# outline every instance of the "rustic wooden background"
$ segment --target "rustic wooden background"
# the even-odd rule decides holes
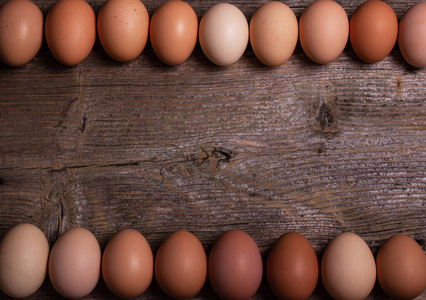
[[[61,232],[76,225],[92,230],[103,249],[111,236],[122,228],[136,228],[147,238],[154,252],[167,235],[178,229],[190,230],[199,238],[208,252],[215,239],[226,229],[239,228],[250,234],[258,245],[265,260],[273,242],[286,231],[298,231],[309,239],[320,259],[329,241],[342,231],[351,231],[363,236],[375,255],[383,240],[394,234],[401,233],[413,236],[425,250],[426,243],[426,70],[409,67],[396,47],[384,61],[374,64],[361,63],[349,45],[336,61],[327,65],[317,65],[306,57],[299,45],[289,61],[279,68],[266,68],[256,58],[249,46],[243,57],[231,67],[217,67],[206,58],[198,45],[189,60],[179,67],[169,67],[160,63],[149,44],[138,59],[124,64],[109,59],[98,42],[89,57],[77,67],[64,67],[54,60],[45,44],[31,63],[16,69],[0,64],[0,237],[12,226],[22,222],[32,222],[44,231],[51,245]],[[248,18],[265,0],[228,1],[238,6]],[[86,299],[115,299],[101,280],[98,286]],[[58,296],[47,281],[31,299],[50,299]],[[188,1],[200,18],[207,9],[219,1]],[[415,1],[388,1],[399,18]],[[165,297],[154,281],[141,299],[161,299]],[[285,1],[299,18],[302,11],[311,1]],[[254,299],[270,299],[272,295],[265,280]],[[349,16],[363,1],[339,1]],[[208,283],[196,299],[216,299],[215,295]],[[55,0],[36,0],[45,16]],[[320,282],[312,299],[323,299],[329,297]],[[163,1],[145,1],[150,16]],[[376,286],[369,299],[385,299],[386,295]],[[96,14],[104,1],[90,0]]]

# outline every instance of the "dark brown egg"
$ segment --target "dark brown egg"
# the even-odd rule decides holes
[[[373,0],[369,0],[360,5],[353,14],[350,21],[350,41],[353,49],[360,59],[368,63],[374,63],[383,60],[392,50],[396,42],[398,33],[398,23],[397,18],[393,10],[388,4],[383,1]]]
[[[242,299],[248,299],[255,295],[260,285],[263,271],[262,260],[258,247],[252,238],[246,233],[240,230],[229,230],[222,234],[215,242],[210,252],[208,266],[210,283],[218,296],[223,299],[235,300]]]
[[[379,284],[386,293],[393,298],[402,299],[412,299],[421,294],[426,287],[426,257],[422,248],[417,242],[408,236],[402,235],[396,235],[386,240],[379,250],[377,256],[376,262],[377,266],[377,275]]]
[[[272,248],[268,256],[266,268],[266,274],[269,285],[274,294],[280,299],[308,299],[315,289],[318,279],[319,270],[317,257],[311,245],[307,239],[301,235],[295,232],[288,232],[279,238]]]

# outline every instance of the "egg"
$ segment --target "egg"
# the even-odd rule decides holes
[[[218,3],[208,9],[206,13],[202,17],[199,26],[199,41],[202,50],[209,60],[215,64],[221,66],[228,66],[234,64],[239,60],[246,50],[249,38],[249,29],[247,20],[243,13],[234,5],[227,3]]]
[[[315,289],[318,280],[319,272],[318,261],[315,252],[307,239],[303,236],[295,232],[289,232],[282,235],[273,246],[268,256],[266,267],[266,274],[267,280],[271,289],[278,299],[308,299]]]
[[[246,233],[240,230],[235,229],[226,231],[216,240],[211,249],[208,262],[208,272],[210,283],[217,295],[221,298],[230,300],[247,299],[255,295],[261,283],[263,270],[262,260],[260,252],[254,240]]]
[[[189,4],[179,0],[171,0],[164,3],[157,8],[152,17],[150,25],[150,40],[154,51],[159,59],[165,64],[173,66],[179,65],[186,61],[193,51],[197,42],[198,32],[198,20],[195,12]]]
[[[426,256],[421,246],[409,236],[398,234],[387,239],[380,248],[378,252],[376,261],[377,265],[377,275],[379,284],[386,293],[393,298],[398,299],[413,299],[420,295],[426,288]]]
[[[398,41],[399,48],[405,60],[414,67],[425,67],[426,65],[426,2],[419,2],[408,9],[401,19],[399,24]]]
[[[102,275],[106,285],[114,294],[122,298],[131,298],[139,295],[146,291],[152,281],[154,268],[154,260],[152,251],[148,243],[143,235],[137,231],[132,229],[123,229],[114,235],[108,243],[104,251],[102,259]]]
[[[384,59],[392,50],[396,42],[398,33],[398,23],[396,15],[390,6],[383,1],[375,0],[369,0],[360,5],[353,14],[350,21],[350,41],[353,49],[358,57],[365,62],[370,63],[378,62]]]
[[[120,62],[127,62],[136,58],[141,54],[145,47],[148,39],[149,17],[146,7],[140,0],[107,0],[102,6],[99,12],[97,22],[97,26],[99,38],[102,45],[107,54],[114,59]]]
[[[177,299],[184,299],[193,297],[200,291],[206,281],[207,271],[207,258],[203,247],[199,240],[191,232],[180,230],[169,235],[161,244],[157,252],[155,259],[155,274],[158,284],[165,293],[171,297]]]
[[[293,11],[286,4],[276,1],[270,1],[260,6],[254,13],[251,18],[249,28],[250,36],[249,38],[253,51],[258,59],[267,66],[274,67],[281,65],[287,61],[294,52],[298,38],[298,24],[297,19]]]
[[[96,18],[92,9],[88,3],[83,0],[58,0],[52,7],[47,14],[45,24],[45,35],[48,46],[53,56],[60,62],[65,65],[70,66],[76,65],[80,63],[88,56],[94,45],[96,38]]]
[[[41,47],[43,39],[43,16],[37,5],[28,0],[9,0],[0,7],[0,59],[6,64],[13,67],[18,67],[24,65],[33,59]]]
[[[44,281],[47,273],[47,266],[49,254],[49,244],[43,232],[37,227],[31,224],[24,223],[17,225],[8,231],[2,239],[0,243],[0,288],[7,296],[15,298],[21,298],[29,296],[38,290]]]
[[[322,280],[327,291],[335,300],[344,299],[359,300],[364,299],[369,295],[373,288],[376,280],[376,269],[374,257],[370,249],[363,239],[354,233],[346,232],[340,234],[333,239],[327,247],[322,258],[321,269]]]
[[[57,240],[52,248],[49,259],[48,268],[49,275],[52,285],[57,292],[64,297],[74,299],[79,299],[89,294],[95,287],[100,277],[101,257],[101,252],[100,247],[96,238],[89,230],[79,227],[74,227],[64,232]]]
[[[336,2],[329,0],[319,0],[312,3],[303,10],[299,22],[299,39],[303,50],[308,57],[313,61],[319,64],[326,64],[335,60],[343,51],[348,41],[349,29],[349,23],[347,15],[344,9]]]

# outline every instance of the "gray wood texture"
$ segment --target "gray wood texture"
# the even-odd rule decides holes
[[[76,226],[85,227],[94,233],[103,249],[114,233],[123,228],[137,229],[146,237],[155,253],[162,240],[175,230],[184,229],[191,231],[199,238],[208,253],[213,242],[225,230],[235,228],[245,230],[257,242],[265,261],[269,250],[279,236],[288,231],[297,231],[310,239],[319,259],[330,240],[342,231],[352,231],[364,238],[375,255],[384,239],[398,233],[410,235],[425,249],[426,229],[426,71],[408,66],[396,46],[387,58],[377,64],[365,64],[358,59],[349,45],[336,61],[327,65],[318,65],[310,61],[299,46],[289,61],[278,68],[264,67],[249,48],[236,64],[228,67],[214,66],[204,55],[198,45],[189,59],[182,66],[170,67],[160,63],[149,44],[138,59],[128,63],[118,63],[109,58],[98,41],[87,59],[76,67],[65,67],[56,62],[45,44],[32,62],[20,68],[10,68],[0,63],[0,237],[12,226],[22,222],[32,222],[44,231],[51,245],[64,230]],[[238,6],[249,19],[257,7],[266,1],[228,1]],[[52,299],[58,297],[48,280],[31,299]],[[86,299],[116,299],[101,282]],[[188,1],[200,18],[207,9],[218,1],[195,1]],[[415,1],[388,1],[399,18]],[[166,297],[154,282],[141,299],[162,299]],[[299,18],[302,11],[311,1],[285,1]],[[272,295],[265,280],[254,299],[271,299]],[[212,288],[207,284],[195,299],[217,299]],[[339,1],[349,16],[363,1]],[[324,286],[320,283],[311,299],[328,299]],[[144,1],[150,16],[163,1]],[[55,1],[36,0],[44,15]],[[368,299],[387,299],[386,295],[377,286]],[[104,1],[90,0],[96,14]],[[426,299],[426,292],[419,298]]]

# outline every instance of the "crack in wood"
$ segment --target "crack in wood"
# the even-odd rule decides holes
[[[63,221],[66,216],[64,208],[64,206],[61,200],[59,202],[59,210],[58,223],[57,234],[57,238],[55,239],[58,239],[61,234],[63,225]]]
[[[84,132],[86,128],[86,114],[85,109],[82,114],[81,122],[80,127],[80,129],[79,127],[81,133],[85,133]]]

